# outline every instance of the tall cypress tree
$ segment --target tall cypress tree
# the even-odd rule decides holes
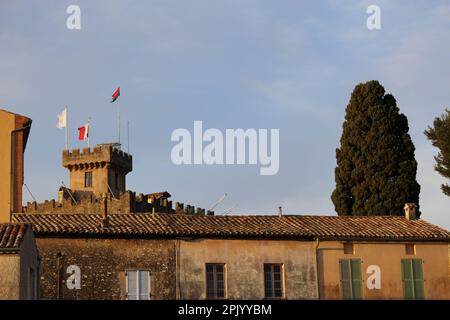
[[[352,215],[356,216],[365,215],[403,215],[403,208],[405,203],[414,203],[419,207],[419,200],[420,186],[416,180],[417,163],[414,155],[415,149],[408,131],[408,122],[406,116],[399,113],[395,98],[390,94],[386,94],[382,85],[377,81],[370,81],[356,86],[347,107],[340,147],[336,150],[337,166],[335,170],[336,187],[331,197],[338,215]],[[416,213],[420,215],[419,208]]]

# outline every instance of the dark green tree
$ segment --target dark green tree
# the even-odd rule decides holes
[[[425,132],[425,134],[430,141],[431,141],[433,146],[439,149],[438,155],[434,157],[436,162],[435,169],[440,174],[444,177],[450,179],[450,110],[445,109],[446,113],[439,117],[435,118],[433,123],[433,127],[429,127]],[[450,197],[450,187],[448,184],[444,184],[440,186],[444,194]]]
[[[336,151],[337,165],[335,172],[336,187],[331,197],[338,215],[351,215],[355,216],[368,215],[385,215],[398,216],[404,214],[403,208],[406,203],[415,203],[417,207],[417,215],[420,215],[419,204],[420,185],[416,181],[417,163],[414,156],[415,148],[408,132],[409,128],[406,116],[399,113],[395,98],[390,94],[385,94],[385,88],[377,81],[370,81],[356,86],[347,107],[342,136],[340,141],[341,145]]]

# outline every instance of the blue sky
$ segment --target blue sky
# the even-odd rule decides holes
[[[450,229],[450,199],[441,193],[440,184],[445,181],[433,169],[436,151],[422,133],[450,103],[450,5],[445,1],[347,1],[339,4],[335,1],[202,1],[43,1],[37,2],[0,0],[0,107],[29,116],[33,119],[33,127],[26,153],[25,181],[39,201],[55,198],[61,181],[68,183],[68,175],[61,166],[61,150],[64,146],[64,132],[55,128],[57,115],[67,104],[70,109],[70,147],[75,148],[86,146],[76,141],[76,128],[92,118],[92,144],[116,140],[116,111],[109,101],[112,93],[119,84],[122,90],[123,131],[127,120],[131,123],[131,152],[134,157],[134,171],[128,176],[128,188],[143,193],[168,190],[176,201],[187,202],[209,208],[224,192],[229,195],[215,211],[219,213],[237,205],[233,213],[276,213],[279,205],[286,213],[335,215],[330,195],[334,187],[335,150],[339,143],[346,104],[355,85],[372,79],[378,79],[396,98],[401,112],[407,115],[418,162],[418,180],[422,188],[420,201],[423,219]],[[258,166],[175,166],[170,159],[172,130],[179,128],[192,129],[194,120],[202,120],[205,128],[280,128],[280,170],[276,176],[260,176]],[[371,3],[381,7],[382,30],[371,31],[366,28],[366,9]],[[81,7],[81,30],[68,30],[66,7],[75,3]],[[32,199],[25,193],[25,201]]]

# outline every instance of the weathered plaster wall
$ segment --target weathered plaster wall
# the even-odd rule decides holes
[[[181,299],[206,299],[206,282],[205,263],[225,263],[227,272],[227,299],[264,299],[264,274],[263,269],[264,263],[279,263],[284,264],[285,276],[285,299],[315,299],[317,295],[315,280],[315,247],[313,242],[262,240],[226,240],[203,240],[179,241],[179,290]]]
[[[0,254],[0,300],[15,300],[19,299],[19,289],[20,267],[20,263],[19,254]]]

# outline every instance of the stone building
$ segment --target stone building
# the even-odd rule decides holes
[[[99,144],[91,150],[90,148],[67,150],[62,151],[62,164],[69,171],[70,187],[61,186],[58,192],[58,199],[47,200],[43,203],[31,202],[21,209],[24,213],[33,214],[43,213],[52,214],[81,213],[98,213],[104,210],[109,214],[124,213],[150,213],[154,212],[163,213],[212,214],[214,212],[207,212],[203,209],[177,202],[174,207],[171,199],[171,194],[166,191],[147,194],[138,194],[126,189],[126,176],[132,169],[132,156],[121,150],[119,144]]]
[[[38,254],[34,236],[32,230],[28,224],[13,224],[0,224],[0,300],[34,300],[39,298],[39,267]]]
[[[414,220],[403,217],[353,217],[289,215],[281,216],[218,216],[178,214],[96,214],[15,214],[12,219],[19,223],[30,223],[35,231],[41,256],[41,299],[193,299],[449,299],[450,288],[448,251],[450,240],[450,232],[419,219]],[[66,283],[70,276],[69,267],[75,265],[80,269],[80,289],[69,289]]]

